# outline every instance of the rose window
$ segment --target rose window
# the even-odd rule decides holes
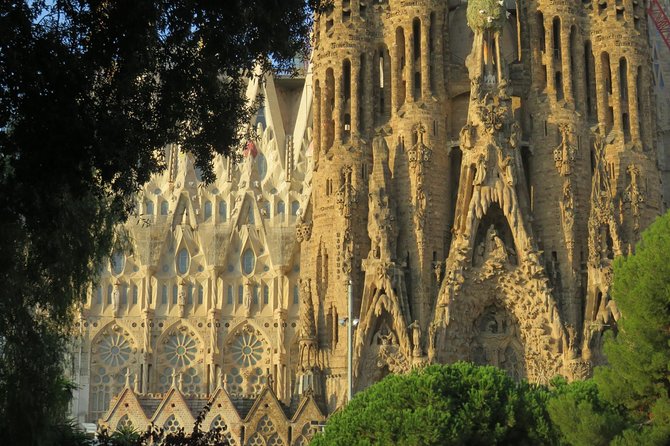
[[[168,360],[171,365],[177,368],[182,368],[191,364],[195,359],[197,352],[197,344],[196,340],[186,334],[176,334],[169,338],[164,349]]]
[[[239,337],[237,338],[232,348],[232,352],[233,358],[238,364],[244,368],[255,365],[260,361],[263,353],[263,342],[257,338],[255,334],[251,333],[244,333]]]
[[[127,361],[131,352],[131,348],[129,343],[123,335],[114,333],[107,336],[102,339],[99,346],[99,353],[100,357],[104,363],[112,367],[115,367],[121,365]]]

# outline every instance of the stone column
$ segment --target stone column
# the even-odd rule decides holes
[[[611,60],[610,61],[612,84],[612,94],[613,116],[613,121],[614,129],[623,136],[622,109],[621,91],[620,86],[619,59]]]
[[[399,110],[401,102],[400,93],[400,88],[402,79],[401,66],[400,62],[403,56],[400,52],[397,42],[394,45],[394,52],[391,63],[392,69],[392,115],[396,116],[398,110]],[[395,34],[393,39],[396,39]]]
[[[315,89],[313,99],[314,112],[313,123],[313,152],[314,156],[320,152],[321,148],[321,109],[322,105],[321,100],[321,94],[320,90],[321,86],[321,81],[314,75],[314,81]],[[317,84],[319,88],[315,88]]]
[[[555,70],[553,40],[553,21],[545,18],[545,28],[546,32],[545,45],[545,55],[547,71],[547,90],[556,97]]]
[[[584,46],[581,39],[578,39],[579,44],[576,46],[574,55],[575,59],[574,66],[575,66],[575,70],[573,74],[576,78],[574,83],[575,87],[575,91],[574,94],[577,99],[575,102],[575,107],[579,110],[586,116],[588,115],[587,100],[586,100],[588,92],[586,91],[587,87],[585,80],[586,76],[588,76],[584,62],[585,61]]]
[[[276,394],[279,399],[284,402],[288,401],[290,397],[285,375],[283,374],[286,364],[287,351],[284,344],[285,340],[285,329],[284,325],[286,321],[287,313],[285,309],[279,308],[274,311],[274,321],[277,326],[276,333],[276,342],[274,350],[276,352],[274,356],[274,364],[277,376],[274,377]]]
[[[352,57],[351,62],[351,101],[350,99],[351,107],[351,125],[350,129],[351,135],[351,141],[353,142],[355,138],[359,138],[359,100],[361,84],[358,82],[360,74],[360,56],[358,57]]]
[[[414,62],[413,39],[413,34],[412,27],[410,27],[410,32],[405,34],[406,65],[406,102],[413,102],[414,86]]]
[[[363,82],[365,86],[364,90],[366,95],[363,99],[363,111],[365,118],[365,129],[360,129],[369,135],[374,127],[373,98],[373,90],[374,92],[373,81],[374,58],[372,52],[368,50],[365,53],[365,62]]]
[[[323,79],[323,83],[321,95],[321,107],[320,114],[321,119],[319,124],[321,128],[321,141],[320,145],[323,152],[329,151],[330,147],[328,143],[330,122],[328,122],[331,117],[332,119],[332,110],[328,113],[330,105],[329,102],[329,98],[332,93],[330,90],[328,83],[328,77],[326,74]]]
[[[426,102],[431,95],[430,80],[430,57],[431,57],[429,45],[430,20],[428,16],[421,17],[421,40],[420,44],[421,54],[421,85],[422,99]]]
[[[595,79],[597,103],[597,111],[599,126],[604,126],[607,120],[608,100],[608,92],[605,86],[605,76],[603,71],[604,69],[599,52],[596,52],[594,47],[595,75]],[[604,130],[607,131],[606,127]]]
[[[572,68],[572,49],[570,40],[570,25],[569,23],[564,26],[565,21],[561,20],[562,29],[561,32],[561,59],[563,78],[563,91],[565,100],[569,103],[574,103],[574,96],[572,80],[573,75]]]
[[[340,65],[334,72],[335,85],[334,92],[334,109],[333,113],[334,129],[334,144],[341,146],[343,129],[342,124],[342,105],[343,100],[342,91],[342,70]]]
[[[627,79],[628,81],[628,95],[629,117],[631,135],[631,139],[634,144],[641,144],[640,137],[640,118],[638,109],[639,107],[638,101],[637,80],[637,69],[629,63],[627,67],[628,71]]]

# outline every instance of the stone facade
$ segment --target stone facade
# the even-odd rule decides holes
[[[318,17],[314,35],[314,168],[312,193],[305,220],[312,225],[311,238],[301,243],[302,275],[311,278],[323,389],[328,413],[346,399],[347,329],[336,323],[347,314],[347,284],[354,284],[354,313],[360,320],[354,339],[355,388],[362,389],[387,374],[431,362],[451,362],[459,359],[498,365],[516,376],[543,383],[559,372],[571,378],[585,377],[601,359],[601,332],[615,328],[619,312],[608,296],[613,256],[631,252],[641,232],[662,210],[657,138],[647,23],[642,2],[623,0],[614,2],[535,0],[523,1],[337,0],[331,10]]]
[[[602,360],[601,334],[616,327],[619,312],[608,294],[613,257],[631,252],[642,231],[662,210],[655,101],[651,95],[652,71],[644,8],[637,1],[477,0],[335,0],[332,8],[316,18],[312,72],[303,79],[267,78],[265,83],[250,82],[248,96],[251,101],[263,92],[264,106],[253,124],[258,135],[243,148],[238,165],[221,158],[215,161],[217,182],[202,185],[188,156],[167,148],[168,171],[148,184],[139,196],[140,216],[126,225],[133,241],[133,254],[116,254],[83,310],[74,366],[81,388],[75,407],[80,418],[116,426],[128,415],[122,407],[136,407],[134,426],[154,422],[165,426],[173,414],[183,427],[208,398],[221,398],[227,412],[217,412],[238,444],[266,444],[274,434],[286,445],[308,437],[307,421],[318,423],[347,401],[347,287],[353,287],[353,317],[359,320],[352,340],[354,388],[360,391],[389,373],[400,373],[429,363],[465,360],[502,367],[515,377],[544,383],[557,374],[580,379]],[[274,430],[265,432],[245,406],[267,408]],[[251,441],[259,431],[269,435]]]

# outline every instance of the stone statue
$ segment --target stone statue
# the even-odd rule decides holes
[[[416,319],[415,321],[407,327],[412,331],[412,337],[413,349],[412,356],[418,357],[422,355],[421,346],[420,347],[421,339],[421,328],[419,323]]]
[[[251,289],[252,285],[250,281],[246,280],[244,285],[243,298],[243,305],[246,317],[249,317],[251,313],[251,306],[252,302]]]
[[[515,120],[512,124],[511,126],[509,142],[511,148],[514,149],[518,148],[521,138],[521,130],[519,125],[517,121]]]
[[[486,179],[486,168],[487,170],[486,162],[486,158],[483,154],[478,157],[477,161],[476,170],[475,176],[473,182],[474,185],[483,185]]]
[[[112,303],[112,309],[115,315],[117,314],[120,306],[120,284],[117,280],[113,286],[112,295],[111,293]]]

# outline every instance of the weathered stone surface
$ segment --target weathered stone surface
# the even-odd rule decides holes
[[[250,101],[263,89],[266,104],[254,123],[258,136],[240,150],[240,164],[217,158],[218,180],[209,186],[199,182],[190,157],[167,148],[168,173],[152,180],[138,197],[140,216],[126,225],[135,242],[134,253],[103,272],[100,287],[92,291],[82,314],[78,407],[80,418],[116,425],[125,416],[119,403],[154,408],[133,421],[166,423],[173,414],[183,427],[193,415],[155,411],[159,401],[182,398],[187,406],[215,394],[227,412],[221,415],[235,440],[246,444],[257,432],[287,444],[290,424],[295,445],[310,436],[296,416],[263,407],[317,403],[327,416],[345,402],[347,390],[347,283],[353,283],[353,316],[360,320],[353,339],[354,388],[362,389],[389,373],[399,373],[433,362],[464,360],[499,365],[515,377],[544,383],[557,374],[582,379],[602,360],[601,333],[615,327],[620,314],[608,295],[613,257],[631,251],[640,233],[662,209],[648,47],[642,2],[603,3],[548,0],[504,1],[494,26],[467,27],[467,2],[427,0],[335,0],[333,9],[316,18],[312,72],[304,80],[268,78],[266,84],[250,84]],[[319,408],[300,416],[322,421]],[[254,400],[255,413],[239,409]]]

